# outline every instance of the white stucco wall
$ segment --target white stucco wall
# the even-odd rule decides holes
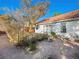
[[[56,24],[52,24],[52,31],[56,33],[56,34],[60,34],[61,28],[61,23],[54,23]]]
[[[56,34],[63,35],[67,35],[67,34],[71,35],[69,34],[73,35],[77,34],[79,37],[79,21],[72,21],[68,22],[65,22],[66,26],[66,33],[61,33],[61,28],[62,24],[61,23],[57,23],[51,24],[51,27],[49,24],[45,24],[39,25],[39,29],[37,31],[35,28],[35,32],[38,33],[46,33],[50,34],[51,32],[52,31],[56,33]],[[48,26],[47,27],[47,25],[48,25]]]
[[[38,29],[35,28],[35,33],[46,33],[51,34],[49,33],[53,30],[52,29],[51,27],[53,27],[48,25],[48,24],[40,24]]]
[[[79,35],[79,21],[74,21],[70,22],[67,22],[66,26],[67,30],[67,34],[68,33],[74,34],[75,33]]]
[[[35,28],[35,33],[43,33],[44,32],[45,26],[43,25],[38,25],[38,29]]]
[[[78,39],[79,37],[79,21],[71,21],[69,22],[65,22],[66,24],[66,33],[61,33],[60,35],[64,36],[65,37],[73,39],[71,40]]]

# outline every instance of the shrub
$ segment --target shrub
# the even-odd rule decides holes
[[[29,46],[30,50],[29,48],[29,51],[33,51],[36,50],[36,44],[32,43],[30,43]]]
[[[14,45],[17,47],[19,47],[24,48],[30,44],[27,43],[29,43],[27,39],[27,37],[24,37],[22,40],[18,41],[19,42]]]
[[[30,48],[30,51],[36,50],[36,42],[42,41],[48,39],[48,35],[46,34],[31,34],[33,35],[23,37],[22,40],[21,40],[14,46],[19,47],[21,48],[24,49],[27,48],[25,47]]]
[[[47,40],[48,39],[48,35],[46,34],[31,34],[33,35],[29,36],[28,40],[32,42],[33,43],[38,42],[36,41],[40,41]]]
[[[48,39],[48,35],[46,34],[38,34],[37,36],[36,34],[37,40],[37,41],[41,41],[46,40]]]
[[[57,38],[57,36],[55,32],[51,32],[51,35],[55,38]]]

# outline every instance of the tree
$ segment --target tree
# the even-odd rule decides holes
[[[29,26],[30,28],[28,29],[32,29],[33,26],[35,26],[35,24],[38,19],[39,18],[43,16],[44,14],[45,16],[45,12],[46,13],[48,9],[49,3],[47,0],[41,0],[43,1],[39,0],[38,1],[38,2],[33,5],[32,6],[32,1],[36,1],[34,0],[23,0],[23,4],[24,4],[22,11],[25,11],[26,15],[27,15],[29,20],[30,20],[29,23],[30,23]]]
[[[45,15],[48,9],[49,3],[49,1],[47,0],[37,0],[39,1],[35,0],[37,1],[33,0],[21,0],[21,5],[20,3],[21,7],[21,8],[18,9],[17,7],[17,10],[11,10],[7,8],[4,9],[7,11],[8,15],[6,16],[8,18],[5,18],[5,16],[3,16],[1,17],[3,22],[3,24],[6,28],[6,32],[9,38],[10,38],[10,42],[14,44],[18,42],[20,39],[21,41],[23,37],[27,36],[29,32],[31,32],[33,28],[36,24],[36,22],[38,19],[39,18]]]

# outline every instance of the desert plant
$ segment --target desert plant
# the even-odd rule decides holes
[[[11,44],[15,45],[15,44],[19,42],[17,41],[22,39],[20,38],[22,38],[26,35],[28,35],[25,33],[31,32],[29,33],[34,32],[34,28],[37,22],[37,20],[46,14],[48,10],[49,4],[49,0],[41,0],[37,1],[33,0],[20,0],[20,4],[21,2],[20,7],[22,8],[17,8],[13,9],[12,7],[12,10],[8,8],[2,8],[3,11],[7,12],[7,15],[6,16],[2,16],[0,17],[2,22],[2,23],[6,29],[6,33],[10,40],[8,40],[12,43]],[[33,3],[34,1],[35,3],[36,4]]]
[[[19,41],[18,42],[15,46],[18,47],[25,49],[26,47],[30,49],[30,51],[36,50],[36,43],[40,41],[47,40],[48,36],[47,34],[31,34],[33,35],[23,37],[23,39]]]
[[[55,38],[57,38],[57,36],[55,32],[51,32],[51,35]]]
[[[29,45],[27,44],[29,43],[27,39],[27,37],[23,37],[23,39],[19,41],[14,45],[17,47],[24,48]]]
[[[41,41],[46,40],[48,39],[48,35],[46,34],[37,34],[36,37],[37,37],[37,41]]]
[[[33,51],[36,50],[36,44],[32,43],[31,44],[30,42],[28,47],[30,48],[29,51]]]

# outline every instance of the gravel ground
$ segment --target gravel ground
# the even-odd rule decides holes
[[[63,41],[59,40],[53,41],[55,42],[50,42],[46,41],[40,42],[37,44],[38,49],[36,53],[34,54],[28,54],[27,52],[25,56],[25,53],[23,51],[19,50],[18,50],[14,47],[9,44],[8,39],[6,35],[2,35],[4,36],[0,36],[0,59],[48,59],[48,57],[51,57],[51,59],[63,59],[61,58],[68,59],[79,59],[79,46],[74,45],[70,44],[68,46],[63,44]]]

